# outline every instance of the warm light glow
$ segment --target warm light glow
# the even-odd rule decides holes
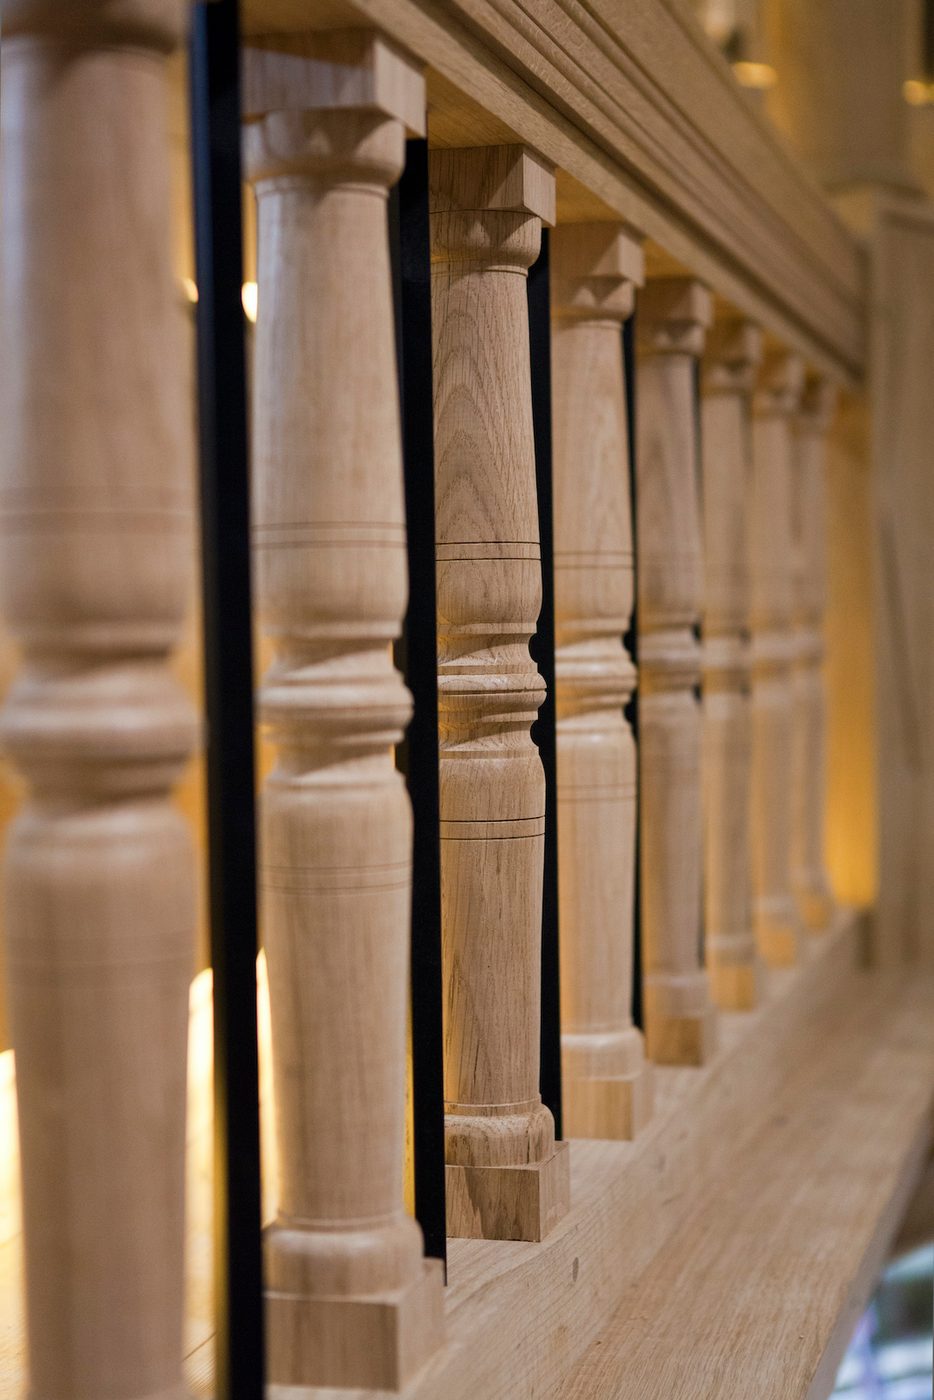
[[[256,281],[248,281],[243,284],[241,293],[243,309],[248,319],[253,323],[257,321],[258,298],[258,287]]]
[[[918,79],[908,79],[903,83],[902,90],[903,97],[910,105],[919,107],[929,105],[934,105],[934,83]]]
[[[181,284],[188,301],[192,304],[196,304],[199,298],[199,294],[197,285],[193,279],[186,276],[181,279]]]
[[[16,1106],[13,1050],[8,1050],[0,1054],[0,1246],[11,1239],[20,1231],[20,1196],[18,1130]]]
[[[766,90],[774,87],[777,82],[777,71],[767,63],[747,61],[738,61],[731,64],[735,76],[740,85],[747,88],[759,90]]]
[[[209,1252],[212,1227],[213,1181],[213,976],[209,967],[195,977],[189,992],[188,1088],[186,1142],[188,1251],[190,1256]],[[257,1004],[262,1150],[263,1220],[274,1216],[278,1189],[278,1165],[275,1139],[271,1052],[271,1022],[265,953],[261,952],[257,960]],[[0,1054],[0,1245],[18,1235],[22,1229],[14,1061],[12,1049]],[[206,1265],[206,1260],[194,1269],[199,1274]]]

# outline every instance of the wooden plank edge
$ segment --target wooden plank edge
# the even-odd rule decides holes
[[[853,239],[852,247],[859,274],[847,304],[833,293],[835,329],[822,297],[831,293],[818,262],[806,255],[793,257],[780,286],[763,281],[762,270],[737,257],[736,249],[720,245],[710,231],[700,226],[689,209],[664,198],[578,127],[475,35],[449,16],[440,24],[432,7],[411,0],[269,0],[247,0],[244,27],[261,42],[271,44],[301,30],[344,24],[376,24],[427,63],[430,137],[437,142],[439,122],[453,113],[458,138],[441,144],[480,144],[519,141],[530,145],[555,166],[559,175],[559,220],[563,215],[561,191],[574,202],[574,219],[620,218],[641,232],[676,265],[706,281],[715,292],[731,301],[739,313],[757,320],[768,333],[805,356],[813,368],[853,391],[862,381],[866,351],[865,312],[867,264],[863,248]],[[786,239],[778,226],[769,251],[785,249]],[[815,187],[814,201],[824,199]]]
[[[824,1400],[832,1387],[842,1352],[883,1264],[888,1243],[930,1139],[934,1085],[934,1026],[929,1013],[934,980],[884,972],[860,976],[835,1005],[820,1046],[801,1044],[791,1052],[789,1076],[770,1102],[769,1118],[733,1157],[729,1166],[639,1277],[560,1392],[580,1400],[608,1400],[623,1393],[649,1400],[675,1395],[702,1400]]]
[[[898,1180],[884,1213],[877,1221],[874,1235],[870,1241],[850,1289],[846,1307],[840,1313],[836,1325],[827,1342],[823,1356],[807,1393],[806,1400],[824,1400],[830,1395],[841,1363],[858,1321],[866,1307],[889,1257],[913,1197],[923,1179],[929,1163],[934,1133],[934,1124],[930,1110],[918,1125],[910,1150],[902,1159]]]
[[[674,1233],[689,1210],[727,1168],[739,1145],[761,1125],[790,1055],[808,1045],[817,1051],[858,971],[859,918],[844,909],[831,930],[813,943],[802,966],[770,974],[768,999],[756,1011],[722,1016],[722,1046],[710,1064],[700,1069],[656,1068],[658,1103],[656,1117],[635,1143],[574,1141],[571,1148],[572,1204],[569,1214],[542,1244],[451,1241],[446,1299],[447,1345],[404,1390],[404,1400],[513,1400],[556,1393],[591,1342],[611,1318],[625,1292]],[[267,1400],[374,1400],[374,1393],[272,1386]]]

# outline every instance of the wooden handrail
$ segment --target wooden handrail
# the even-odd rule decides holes
[[[558,220],[620,218],[648,236],[651,271],[687,271],[708,281],[741,312],[842,382],[859,381],[865,358],[866,268],[864,252],[787,151],[708,41],[686,0],[635,0],[624,7],[616,0],[547,0],[535,7],[498,0],[331,0],[319,9],[309,0],[243,0],[244,28],[274,45],[287,35],[338,23],[377,24],[428,64],[429,134],[434,145],[471,145],[520,140],[558,167]]]

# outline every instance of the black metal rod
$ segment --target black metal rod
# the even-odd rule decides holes
[[[543,228],[541,254],[528,273],[528,299],[533,423],[542,572],[542,607],[530,650],[546,683],[547,693],[531,732],[538,747],[545,774],[545,824],[541,959],[540,1087],[542,1099],[554,1116],[556,1137],[562,1134],[562,1108],[558,882],[557,780],[553,510],[552,469],[551,348],[548,230]]]
[[[413,1133],[415,1207],[428,1255],[446,1260],[446,1234],[442,998],[441,906],[435,550],[434,467],[427,141],[410,140],[403,177],[391,194],[390,228],[395,286],[396,327],[402,410],[409,581],[409,603],[397,659],[414,699],[414,715],[396,760],[406,774],[414,817],[411,991]]]
[[[634,663],[638,667],[638,540],[636,436],[636,385],[635,312],[623,325],[623,354],[630,484],[631,521],[634,569],[633,584],[633,607],[630,625],[624,643]],[[639,743],[639,688],[638,682],[626,710],[636,744],[637,762],[637,816],[635,834],[633,919],[633,1020],[639,1028],[643,1028],[642,995],[641,853],[641,766]]]
[[[704,516],[703,503],[704,491],[702,446],[701,399],[701,366],[699,358],[695,358],[693,364],[692,390],[695,444],[695,482],[702,529]],[[697,929],[697,947],[698,963],[701,968],[706,967],[706,863],[703,857],[703,844],[700,866],[700,905]],[[699,657],[703,657],[703,628],[700,616],[692,628],[699,650]],[[693,687],[694,698],[702,713],[703,701],[702,673]]]
[[[923,0],[923,33],[922,48],[924,77],[928,83],[934,82],[934,0]]]
[[[198,304],[197,325],[202,571],[211,941],[214,989],[215,1233],[216,1394],[226,1400],[262,1400],[264,1374],[256,972],[257,943],[248,456],[242,282],[238,0],[215,0],[194,7],[191,55],[191,99]]]

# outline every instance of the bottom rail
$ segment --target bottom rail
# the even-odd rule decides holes
[[[840,1357],[890,1246],[930,1147],[934,1082],[934,1022],[929,1014],[934,974],[870,971],[860,968],[861,921],[843,910],[831,931],[812,942],[802,966],[769,973],[768,996],[756,1011],[721,1015],[721,1048],[705,1068],[655,1068],[657,1114],[636,1143],[574,1141],[572,1149],[572,1207],[543,1244],[456,1240],[449,1244],[446,1346],[408,1386],[403,1400],[608,1400],[631,1396],[643,1400],[820,1400],[829,1392]],[[18,1238],[0,1239],[0,1394],[13,1393],[23,1338],[18,1303]],[[189,1381],[196,1395],[212,1394],[211,1338],[190,1323]],[[209,1250],[198,1247],[190,1259],[189,1302],[209,1291]],[[361,1400],[363,1392],[270,1389],[269,1400]]]

